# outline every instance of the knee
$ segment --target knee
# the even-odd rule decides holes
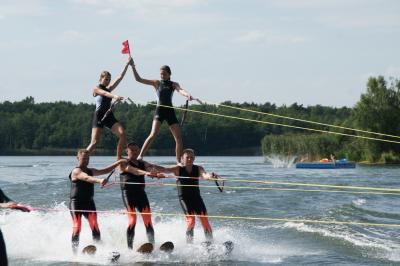
[[[128,214],[128,226],[131,228],[135,227],[136,223],[136,214]]]
[[[125,138],[126,136],[126,134],[124,128],[121,127],[119,131],[119,133],[121,138]]]
[[[119,126],[118,131],[117,129],[115,133],[119,138],[124,139],[125,139],[126,135],[124,128],[120,127]]]

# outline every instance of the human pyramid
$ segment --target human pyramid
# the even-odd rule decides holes
[[[192,243],[194,234],[195,220],[196,215],[200,219],[207,241],[211,242],[213,238],[211,227],[207,217],[207,210],[200,194],[199,185],[199,179],[210,179],[219,178],[216,174],[206,172],[203,167],[194,164],[195,154],[192,149],[182,149],[182,140],[180,127],[172,103],[172,97],[175,90],[189,101],[195,99],[176,82],[171,81],[171,69],[166,64],[160,67],[160,80],[152,80],[141,78],[137,71],[129,49],[129,43],[125,40],[123,53],[129,54],[128,60],[119,76],[111,83],[111,74],[107,71],[103,71],[100,75],[99,84],[92,89],[96,104],[92,125],[91,142],[87,148],[78,150],[77,157],[77,164],[70,174],[71,189],[69,206],[73,222],[72,243],[73,252],[77,252],[81,227],[81,220],[82,216],[86,217],[92,231],[93,240],[100,241],[100,231],[97,219],[97,214],[94,199],[94,184],[106,185],[108,178],[99,178],[95,177],[109,173],[117,167],[120,172],[120,183],[123,201],[128,214],[128,226],[126,231],[128,248],[132,249],[133,245],[137,218],[136,211],[141,214],[146,230],[148,242],[154,244],[155,240],[150,205],[145,190],[145,176],[160,178],[165,178],[167,174],[172,174],[177,180],[178,196],[180,204],[185,215],[187,225],[186,234],[187,243]],[[112,93],[124,77],[129,67],[131,67],[136,81],[144,84],[153,86],[157,94],[158,99],[150,135],[149,135],[141,148],[137,142],[131,141],[126,145],[125,130],[115,117],[112,111],[112,101],[120,101],[125,98]],[[167,121],[170,130],[176,142],[175,152],[176,160],[176,165],[166,167],[150,163],[142,159],[154,140],[163,122]],[[102,133],[104,127],[108,128],[119,138],[116,151],[117,159],[114,163],[102,169],[88,168],[90,153],[94,151]],[[127,158],[122,157],[124,147],[126,147]]]

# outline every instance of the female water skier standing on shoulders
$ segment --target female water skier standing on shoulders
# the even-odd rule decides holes
[[[180,127],[173,108],[165,107],[163,106],[168,106],[172,107],[172,95],[175,90],[185,97],[189,100],[193,100],[193,97],[188,92],[181,88],[179,84],[170,80],[171,74],[170,66],[165,65],[160,68],[160,76],[161,80],[150,80],[141,78],[138,73],[132,59],[131,64],[136,81],[144,84],[153,86],[155,88],[158,98],[157,106],[155,111],[155,115],[153,120],[151,132],[145,141],[138,158],[141,159],[149,148],[151,144],[154,140],[158,132],[163,121],[166,120],[172,133],[176,143],[176,161],[179,165],[182,152],[182,139]]]
[[[109,127],[112,131],[119,139],[117,147],[117,159],[121,159],[123,150],[125,143],[125,131],[122,126],[114,116],[112,110],[110,109],[112,100],[115,99],[116,101],[123,100],[123,97],[116,95],[111,93],[119,84],[123,78],[132,59],[130,57],[119,77],[115,81],[110,84],[111,80],[111,74],[107,71],[103,71],[100,76],[99,85],[93,89],[93,96],[96,97],[96,108],[92,124],[91,142],[86,149],[90,152],[94,150],[99,140],[104,126]]]

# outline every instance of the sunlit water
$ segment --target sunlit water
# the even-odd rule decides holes
[[[6,194],[14,200],[38,208],[45,208],[49,211],[35,211],[28,213],[6,210],[0,211],[0,225],[6,241],[10,265],[109,265],[109,252],[116,251],[121,252],[120,265],[171,265],[175,264],[218,265],[310,265],[336,264],[347,265],[386,265],[400,264],[400,228],[345,225],[331,225],[228,219],[211,219],[216,244],[231,240],[236,244],[233,252],[228,256],[218,249],[208,252],[201,244],[205,239],[200,224],[196,225],[194,245],[185,244],[185,223],[178,200],[176,188],[172,186],[148,186],[146,190],[154,212],[178,214],[175,216],[153,216],[156,238],[156,250],[150,255],[142,255],[127,249],[125,235],[127,223],[127,217],[120,212],[123,208],[120,189],[115,185],[103,190],[96,186],[95,199],[98,210],[106,210],[115,212],[100,213],[98,218],[103,242],[97,245],[99,250],[94,257],[81,254],[73,255],[70,242],[72,225],[67,206],[69,198],[69,181],[67,176],[75,164],[75,157],[0,157],[0,186]],[[400,196],[394,195],[353,194],[317,192],[243,189],[226,187],[224,193],[220,193],[216,187],[201,188],[202,195],[210,215],[350,221],[359,221],[373,223],[400,224]],[[295,169],[290,160],[284,162],[274,159],[272,164],[259,157],[198,157],[196,163],[229,179],[243,179],[376,187],[400,188],[400,167],[375,167],[359,166],[355,169],[325,170],[315,170]],[[140,218],[136,227],[135,247],[146,242],[143,223]],[[89,227],[85,219],[82,224],[81,247],[92,243]],[[99,168],[112,163],[113,157],[92,157],[90,166]],[[174,241],[175,249],[172,254],[165,254],[157,250],[163,241]],[[174,157],[147,157],[147,161],[165,165],[173,163]],[[270,185],[226,182],[225,186],[260,187],[273,187]],[[214,185],[209,181],[200,181],[204,185]],[[165,183],[173,184],[173,180],[164,180]],[[305,189],[319,189],[303,187],[295,187]]]

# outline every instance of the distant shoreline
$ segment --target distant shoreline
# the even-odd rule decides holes
[[[38,150],[32,149],[28,149],[10,150],[0,151],[0,156],[72,156],[76,155],[78,148],[70,149],[58,149],[48,148]],[[249,148],[227,149],[211,152],[207,152],[197,151],[197,156],[263,156],[261,149],[261,147],[251,147]],[[148,156],[175,156],[175,151],[171,149],[160,149],[158,150],[149,150]],[[92,156],[115,156],[115,150],[96,149]]]

